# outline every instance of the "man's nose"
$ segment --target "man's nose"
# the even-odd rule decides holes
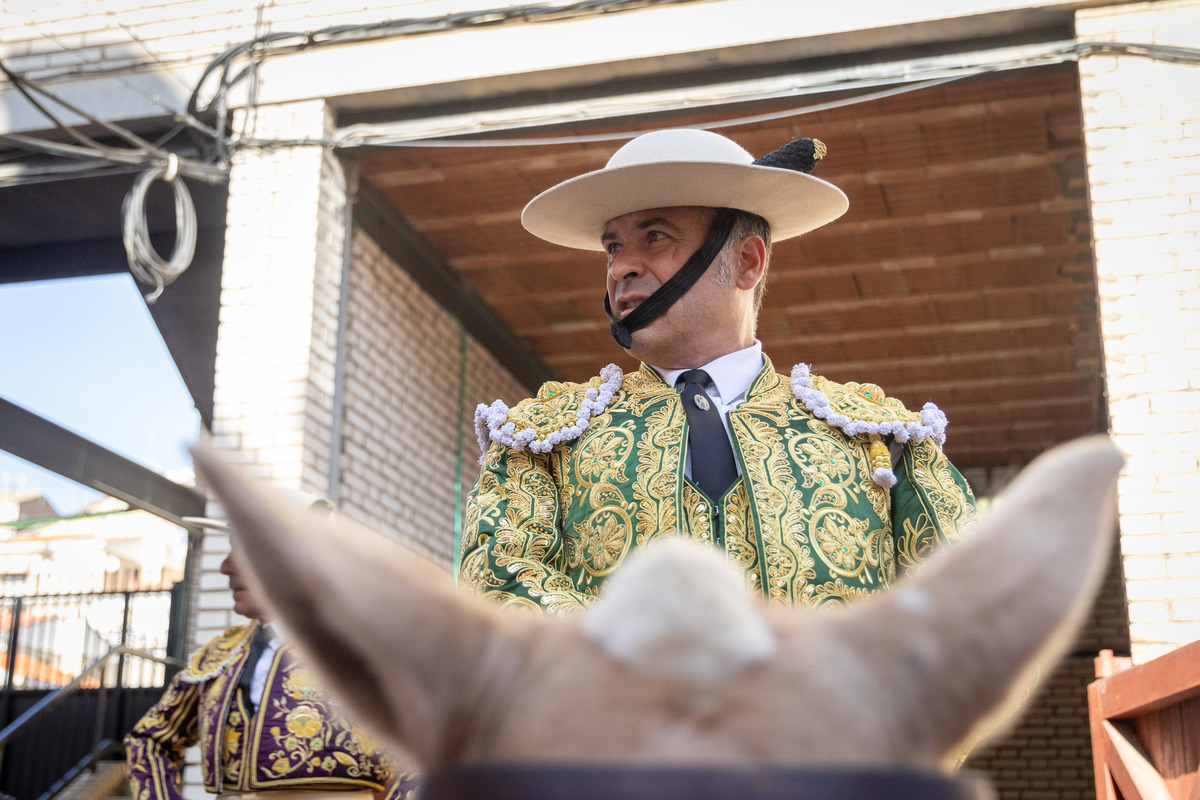
[[[645,270],[644,263],[632,248],[623,247],[610,257],[608,266],[610,275],[613,280],[618,282],[631,279],[642,275]]]

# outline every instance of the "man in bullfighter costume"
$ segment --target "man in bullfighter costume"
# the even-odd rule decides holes
[[[405,800],[413,786],[412,776],[400,773],[393,758],[382,753],[369,735],[342,717],[290,646],[269,623],[264,610],[248,588],[232,554],[223,561],[219,570],[229,577],[235,612],[252,620],[250,624],[234,626],[194,652],[187,666],[174,676],[159,702],[142,717],[125,739],[133,800],[180,800],[185,749],[199,742],[204,789],[226,799],[262,792],[287,800]],[[217,520],[204,520],[208,526],[222,526]]]
[[[617,344],[643,363],[630,375],[611,364],[586,384],[551,382],[511,409],[500,401],[477,409],[476,420],[483,455],[481,473],[470,497],[460,544],[459,580],[502,602],[562,613],[588,605],[627,556],[658,536],[677,534],[711,542],[743,569],[750,587],[772,602],[810,606],[843,603],[888,586],[898,574],[917,564],[974,514],[974,499],[964,479],[942,452],[947,418],[932,402],[913,412],[871,383],[832,383],[801,362],[783,376],[763,353],[755,332],[773,240],[789,239],[833,221],[845,212],[849,201],[838,188],[809,174],[827,150],[818,140],[800,139],[758,160],[733,141],[705,130],[666,130],[641,135],[620,148],[604,168],[565,181],[532,199],[521,221],[533,235],[562,246],[607,254],[605,309]]]

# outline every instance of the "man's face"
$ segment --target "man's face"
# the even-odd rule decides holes
[[[236,613],[252,619],[266,619],[267,615],[248,588],[231,553],[220,564],[219,571],[229,577],[229,584],[233,597],[234,603],[233,608]]]
[[[600,239],[608,256],[607,291],[613,315],[621,320],[670,278],[705,241],[715,210],[703,207],[672,207],[637,211],[609,220]],[[667,369],[698,367],[712,359],[749,345],[753,340],[753,330],[746,341],[742,304],[744,300],[729,277],[722,280],[723,253],[688,292],[652,323],[633,334],[629,353],[642,361]]]

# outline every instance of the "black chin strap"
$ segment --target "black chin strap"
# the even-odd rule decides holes
[[[664,313],[688,291],[702,276],[726,242],[734,223],[734,213],[728,209],[718,209],[712,221],[706,241],[671,278],[621,320],[613,315],[609,298],[606,292],[604,300],[604,310],[611,322],[610,329],[611,334],[621,348],[628,349],[632,344],[632,334],[648,325]]]

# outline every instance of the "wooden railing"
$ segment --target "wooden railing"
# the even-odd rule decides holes
[[[1200,764],[1200,640],[1135,667],[1129,658],[1114,657],[1111,650],[1102,651],[1096,661],[1096,681],[1089,685],[1089,710],[1097,800],[1200,800],[1200,781],[1196,780]]]

